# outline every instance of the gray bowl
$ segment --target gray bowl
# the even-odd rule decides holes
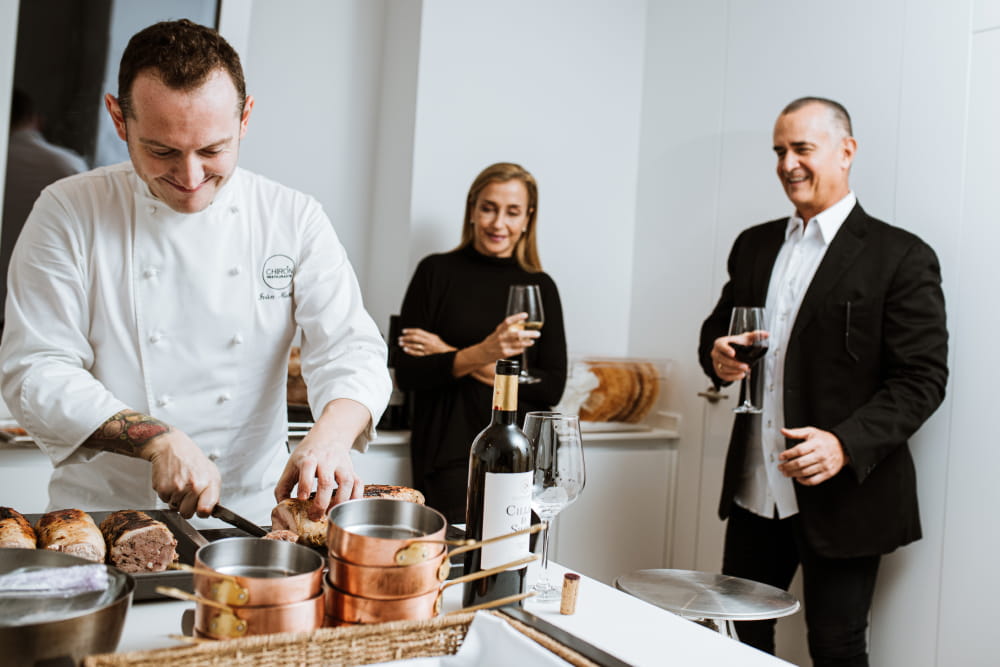
[[[135,586],[134,578],[111,566],[107,566],[109,575],[118,591],[91,607],[73,612],[68,616],[58,620],[0,625],[0,647],[3,647],[0,662],[6,666],[34,666],[38,661],[68,659],[76,666],[86,655],[113,652],[118,645]],[[24,567],[63,567],[93,564],[89,561],[51,550],[0,549],[0,575]]]

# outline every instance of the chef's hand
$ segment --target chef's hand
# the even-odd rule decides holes
[[[749,332],[739,335],[719,337],[715,340],[710,354],[715,374],[722,380],[728,383],[743,379],[749,370],[751,366],[737,360],[732,344],[752,345],[758,336],[764,338],[770,337],[767,332]]]
[[[419,328],[403,328],[397,343],[405,353],[414,356],[422,356],[447,352],[457,349],[445,343],[438,335]]]
[[[784,428],[780,431],[785,437],[803,441],[779,454],[779,472],[806,486],[817,485],[836,475],[849,461],[840,441],[833,433],[812,427],[790,429]]]
[[[152,464],[152,484],[159,497],[186,518],[192,517],[195,512],[202,517],[208,517],[220,499],[221,478],[218,468],[186,434],[174,427],[168,432],[162,433],[136,449],[139,456]]]
[[[350,450],[354,442],[361,433],[367,430],[371,422],[371,415],[365,406],[350,399],[343,398],[334,400],[327,404],[319,418],[309,432],[292,452],[275,489],[275,497],[278,502],[290,497],[293,489],[297,486],[296,498],[307,501],[315,488],[315,495],[309,509],[309,519],[321,520],[330,506],[351,499],[363,497],[364,482],[356,475],[350,455]]]

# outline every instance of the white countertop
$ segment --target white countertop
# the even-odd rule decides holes
[[[639,666],[660,666],[667,664],[677,667],[688,665],[730,667],[737,665],[744,667],[785,665],[789,663],[758,651],[695,623],[658,608],[601,583],[583,576],[579,588],[575,615],[560,615],[558,602],[542,603],[529,599],[524,606],[526,610],[628,663]],[[164,601],[135,603],[129,611],[118,652],[172,647],[183,644],[167,635],[181,633],[181,619],[185,610],[194,608],[193,603]],[[443,612],[458,610],[460,606],[461,585],[446,588]],[[561,580],[565,568],[550,562],[550,578],[554,581]],[[534,569],[529,569],[528,579],[532,581]]]

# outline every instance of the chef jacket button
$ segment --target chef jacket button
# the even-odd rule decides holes
[[[219,403],[223,403],[228,401],[232,399],[230,392],[224,392],[219,395],[218,400]]]
[[[231,343],[234,345],[239,345],[243,343],[244,339],[241,333],[235,333],[231,339]]]
[[[158,270],[154,267],[150,267],[145,270],[143,274],[145,278],[155,278],[158,274]]]
[[[237,214],[239,211],[238,207],[236,206],[231,206],[229,210],[231,214]]]
[[[149,337],[149,342],[155,344],[159,342],[162,338],[162,334],[158,332],[153,332]]]
[[[170,404],[171,400],[171,396],[164,395],[159,398],[157,402],[158,406],[164,407]]]
[[[213,451],[208,454],[209,461],[210,460],[214,462],[217,461],[220,457],[220,453]]]
[[[155,214],[157,209],[155,205],[149,205],[147,209],[149,214],[151,215]]]
[[[229,271],[230,275],[235,276],[239,275],[241,272],[241,267],[237,265],[238,266],[233,266]]]

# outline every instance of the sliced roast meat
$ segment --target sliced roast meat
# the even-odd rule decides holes
[[[0,548],[36,549],[37,537],[30,523],[26,518],[14,509],[7,507],[0,507]]]
[[[44,514],[37,522],[35,529],[38,539],[38,547],[62,552],[96,562],[104,562],[106,553],[105,542],[100,530],[90,515],[78,509],[63,509]]]
[[[273,530],[265,535],[262,539],[266,539],[280,541],[287,541],[297,543],[299,540],[299,535],[291,530],[283,529],[278,530]]]
[[[136,510],[121,510],[110,514],[101,522],[100,530],[109,548],[109,563],[124,571],[131,573],[164,571],[177,557],[176,549],[177,540],[165,524],[154,519],[144,512]]]
[[[325,515],[318,521],[309,520],[308,511],[311,501],[292,498],[288,498],[280,502],[272,511],[271,517],[272,525],[272,531],[287,530],[297,534],[299,543],[312,546],[321,546],[325,544],[327,531],[327,519]]]

